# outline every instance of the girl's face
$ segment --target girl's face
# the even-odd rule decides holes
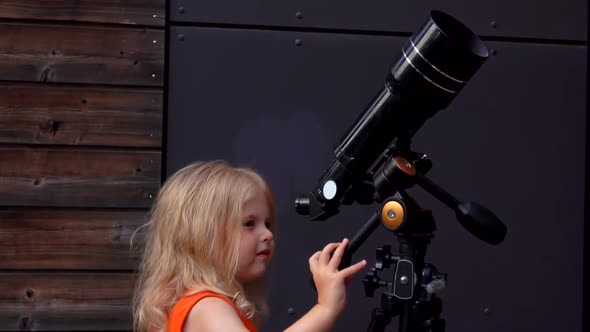
[[[245,283],[261,278],[266,272],[274,251],[274,246],[273,235],[271,229],[271,218],[270,211],[267,200],[262,192],[258,190],[253,198],[246,202],[243,210],[244,214],[242,220],[238,267],[237,277],[240,282]]]

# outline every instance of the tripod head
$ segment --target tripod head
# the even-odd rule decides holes
[[[376,201],[381,202],[388,195],[393,194],[396,190],[405,189],[416,184],[450,208],[454,211],[457,219],[461,225],[473,235],[485,242],[496,245],[503,241],[507,232],[507,228],[503,223],[492,211],[477,203],[473,202],[462,202],[421,173],[414,164],[426,163],[427,159],[425,155],[420,155],[419,159],[413,162],[399,156],[388,158],[378,172],[375,183],[376,187]],[[387,228],[386,218],[384,218],[384,224]],[[400,189],[400,182],[404,186]],[[392,230],[396,230],[396,228],[388,227]]]
[[[340,268],[350,265],[351,255],[369,236],[380,222],[397,236],[399,243],[399,256],[394,256],[391,252],[391,246],[387,245],[377,249],[375,267],[370,269],[363,280],[366,295],[372,298],[377,288],[387,288],[381,294],[380,307],[373,310],[368,332],[383,332],[390,322],[392,317],[399,316],[399,332],[441,332],[445,331],[446,321],[441,318],[442,308],[442,300],[436,295],[447,285],[447,275],[438,271],[436,267],[424,261],[428,245],[433,237],[436,226],[431,211],[422,209],[415,200],[406,193],[405,189],[417,184],[449,206],[455,208],[458,220],[474,235],[491,244],[501,243],[506,233],[506,227],[492,212],[475,203],[462,203],[417,171],[412,162],[393,153],[379,169],[378,181],[373,182],[379,185],[374,190],[374,196],[382,202],[380,208],[352,239]],[[380,280],[378,272],[390,267],[394,266],[392,281]],[[426,157],[422,155],[418,160],[426,164]]]

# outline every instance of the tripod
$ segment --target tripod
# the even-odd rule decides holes
[[[442,309],[442,300],[435,294],[446,286],[446,274],[439,273],[433,265],[424,262],[427,246],[432,238],[436,227],[432,214],[426,210],[419,210],[414,201],[405,193],[401,193],[402,198],[397,198],[387,201],[397,203],[411,212],[405,215],[409,217],[402,221],[406,224],[403,231],[394,231],[398,239],[399,245],[399,256],[395,257],[391,253],[391,246],[387,245],[376,249],[376,266],[370,269],[363,280],[366,295],[372,298],[376,289],[382,287],[388,288],[381,295],[380,307],[373,310],[367,332],[383,332],[393,317],[399,316],[399,331],[424,332],[443,332],[445,328],[445,321],[440,316]],[[376,272],[381,271],[393,264],[393,282],[382,282]],[[383,207],[387,209],[388,218],[399,213],[386,203]]]
[[[436,266],[424,262],[428,244],[434,236],[436,225],[430,210],[424,210],[403,189],[417,184],[456,212],[457,220],[475,236],[488,243],[497,244],[503,240],[506,233],[506,227],[491,211],[480,205],[472,202],[463,203],[425,177],[418,173],[416,169],[426,170],[430,166],[423,157],[411,163],[404,158],[391,156],[380,166],[378,174],[373,174],[374,182],[374,200],[382,203],[380,211],[375,213],[352,238],[347,248],[341,268],[350,265],[351,256],[378,226],[380,222],[397,236],[399,244],[399,256],[393,256],[389,245],[377,249],[375,267],[370,269],[363,280],[366,295],[372,298],[376,289],[383,287],[387,289],[381,294],[380,307],[373,309],[367,332],[383,332],[393,317],[399,316],[399,332],[445,332],[446,321],[440,317],[442,310],[442,301],[436,294],[446,286],[447,274],[437,272]],[[393,265],[393,281],[382,281],[377,273]]]

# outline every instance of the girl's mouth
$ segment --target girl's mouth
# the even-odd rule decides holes
[[[257,253],[256,255],[258,255],[269,256],[271,252],[269,249],[264,249],[266,250],[263,250]]]

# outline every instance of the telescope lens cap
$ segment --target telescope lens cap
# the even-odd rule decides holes
[[[329,200],[333,199],[336,195],[337,191],[337,187],[336,182],[332,180],[329,180],[324,183],[322,190],[323,197]]]

